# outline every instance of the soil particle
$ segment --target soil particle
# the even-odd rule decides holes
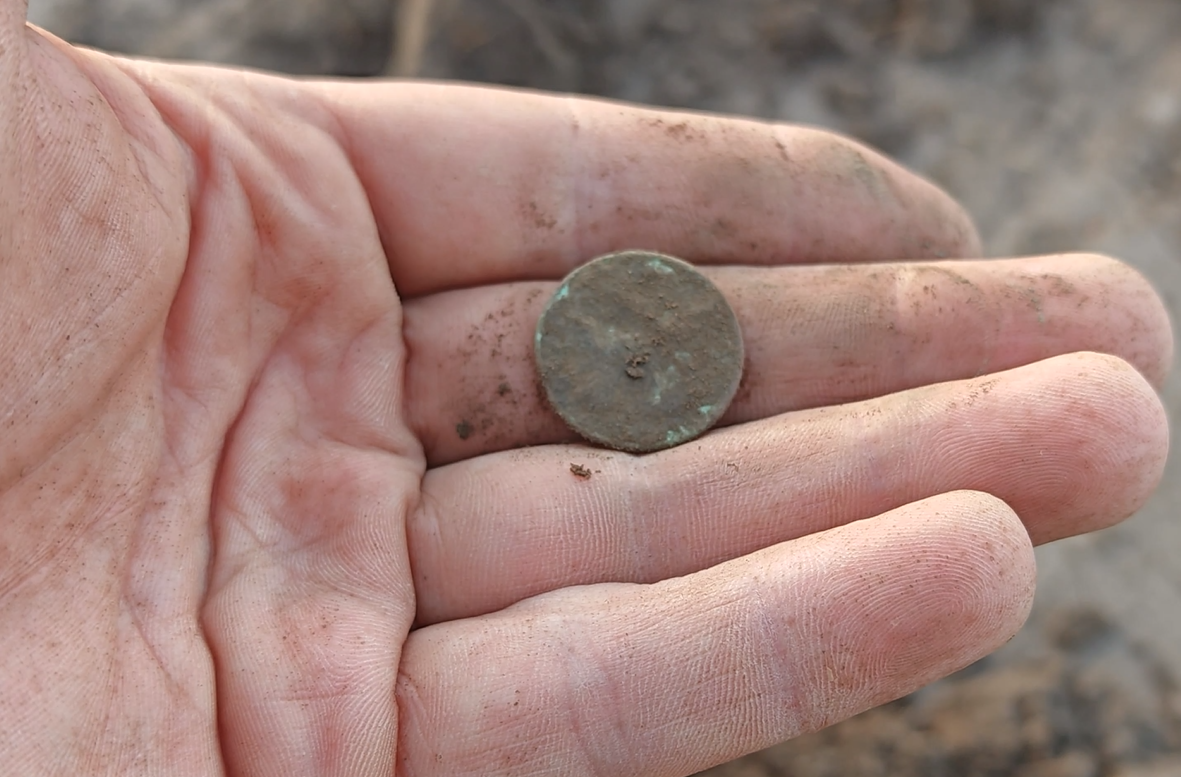
[[[627,361],[625,369],[625,373],[632,379],[642,379],[645,375],[643,367],[649,360],[649,354],[633,354]]]
[[[591,470],[583,465],[576,463],[571,463],[569,466],[570,472],[576,477],[582,480],[589,480],[592,476]]]

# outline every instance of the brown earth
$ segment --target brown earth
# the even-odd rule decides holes
[[[717,110],[827,126],[866,140],[943,184],[974,212],[993,256],[1083,249],[1113,254],[1134,264],[1156,283],[1176,316],[1181,300],[1181,4],[1173,0],[634,0],[438,0],[420,70],[425,75],[583,92],[662,105]],[[1041,549],[1039,595],[1030,624],[1010,646],[966,672],[859,718],[711,771],[710,775],[814,777],[1176,777],[1181,774],[1181,566],[1181,476],[1174,456],[1160,492],[1137,518],[1116,529]],[[31,19],[72,40],[126,52],[239,63],[297,73],[378,74],[390,59],[394,14],[389,0],[31,0]],[[1172,418],[1181,410],[1181,381],[1174,377],[1164,391]]]

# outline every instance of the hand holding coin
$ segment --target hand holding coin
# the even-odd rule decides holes
[[[0,490],[0,760],[11,774],[439,775],[602,774],[682,775],[853,715],[960,668],[1007,641],[1025,617],[1035,581],[1031,546],[1122,521],[1153,491],[1167,452],[1167,426],[1155,392],[1169,368],[1172,338],[1161,301],[1140,275],[1113,259],[1084,255],[982,261],[972,223],[944,193],[862,146],[817,130],[531,94],[431,85],[297,81],[197,66],[125,60],[71,47],[23,24],[24,3],[0,0],[0,265],[3,274]],[[616,390],[640,397],[660,424],[615,423],[631,454],[582,441],[597,434],[578,414],[606,388],[561,350],[578,343],[599,348]],[[654,252],[632,271],[631,301],[600,318],[580,308],[593,257],[631,249]],[[548,305],[566,282],[570,306]]]

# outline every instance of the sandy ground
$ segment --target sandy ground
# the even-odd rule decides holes
[[[568,90],[671,106],[719,110],[831,127],[866,140],[941,183],[965,203],[978,220],[992,256],[1088,249],[1116,255],[1138,266],[1161,290],[1176,318],[1181,300],[1181,4],[1172,0],[729,0],[438,0],[420,69],[424,75]],[[1031,623],[1012,644],[981,664],[898,703],[710,772],[713,777],[747,775],[816,777],[1179,777],[1181,764],[1181,474],[1173,456],[1161,490],[1137,518],[1113,530],[1040,549],[1040,589]],[[31,0],[30,18],[66,38],[125,52],[241,63],[299,73],[370,75],[381,73],[390,57],[395,16],[388,0]],[[1175,376],[1164,392],[1172,419],[1181,409],[1181,382]]]

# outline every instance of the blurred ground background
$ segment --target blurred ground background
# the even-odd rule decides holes
[[[1166,296],[1176,320],[1181,299],[1181,3],[1176,0],[523,0],[438,0],[422,36],[405,12],[400,25],[392,0],[31,0],[30,19],[68,39],[122,52],[236,63],[297,73],[366,76],[413,69],[423,75],[581,92],[669,106],[716,110],[822,125],[859,137],[938,181],[966,204],[978,220],[991,255],[1084,249],[1114,254],[1141,268]],[[1013,643],[988,660],[923,692],[840,725],[708,772],[714,777],[1181,777],[1181,474],[1174,456],[1161,491],[1138,517],[1117,529],[1039,549],[1040,589],[1032,622]],[[1174,378],[1165,393],[1173,419],[1181,408],[1181,382]]]

